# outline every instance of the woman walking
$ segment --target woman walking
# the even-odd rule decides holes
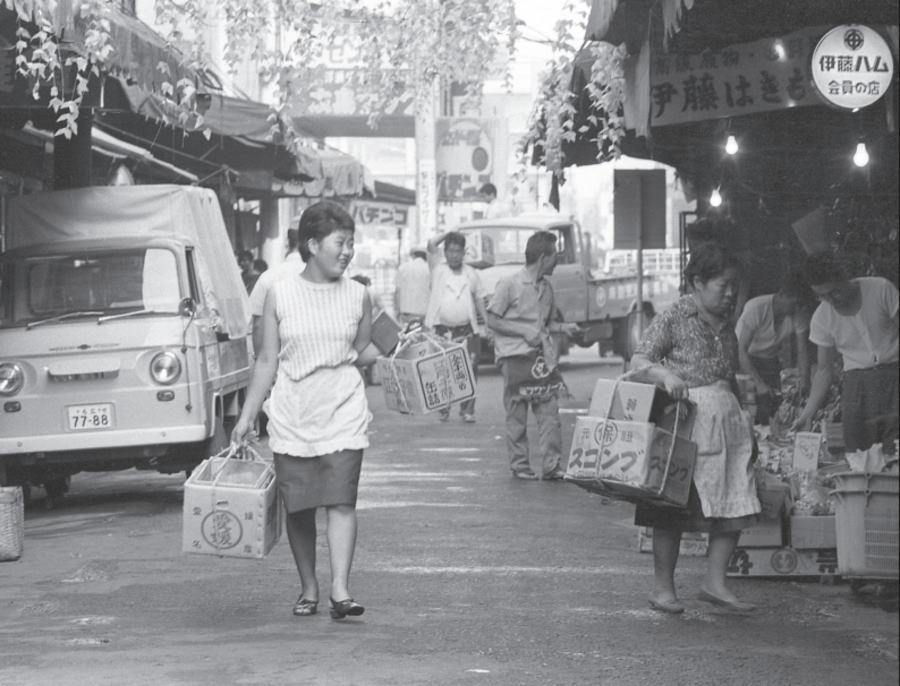
[[[332,618],[363,615],[364,607],[353,600],[349,590],[349,577],[357,535],[356,499],[363,451],[368,445],[367,429],[370,418],[362,376],[355,365],[370,361],[368,352],[360,359],[370,340],[371,306],[365,286],[343,276],[354,254],[354,221],[339,204],[323,200],[305,209],[298,224],[299,250],[305,264],[301,271],[286,274],[273,284],[266,298],[262,326],[262,340],[245,403],[232,435],[232,443],[240,444],[248,440],[253,422],[270,388],[271,392],[264,409],[269,418],[268,429],[279,491],[287,513],[286,531],[301,582],[301,593],[293,607],[294,616],[316,615],[320,590],[316,576],[316,508],[325,507],[331,568],[330,610]]]
[[[752,604],[739,600],[726,586],[726,569],[742,530],[753,525],[760,510],[752,467],[752,430],[735,394],[735,375],[739,367],[738,346],[731,319],[738,292],[740,263],[722,247],[710,242],[693,251],[684,276],[690,292],[679,299],[672,307],[655,318],[646,331],[631,362],[635,380],[657,384],[675,398],[689,398],[698,406],[692,439],[697,445],[698,453],[687,511],[648,505],[637,505],[634,523],[653,528],[655,590],[649,601],[651,608],[674,615],[685,611],[676,594],[674,577],[682,531],[703,531],[709,533],[708,566],[698,596],[699,600],[742,613],[755,609]]]

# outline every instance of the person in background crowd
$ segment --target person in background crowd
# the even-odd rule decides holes
[[[298,229],[300,253],[306,264],[302,272],[274,281],[266,297],[262,322],[262,339],[244,406],[232,433],[232,444],[241,445],[251,437],[253,421],[271,387],[271,394],[266,402],[270,439],[280,497],[287,513],[286,531],[301,582],[301,593],[292,607],[295,616],[316,615],[320,590],[316,576],[316,508],[325,507],[331,567],[330,611],[333,619],[362,615],[365,607],[354,601],[349,591],[349,577],[357,535],[356,501],[363,450],[368,446],[367,431],[370,419],[363,380],[355,365],[374,361],[376,351],[370,343],[371,305],[365,287],[343,275],[354,255],[354,220],[337,202],[321,201],[309,206],[301,216]]]
[[[247,291],[250,294],[260,274],[254,268],[254,257],[252,252],[248,250],[242,250],[238,255],[238,262],[241,272],[241,277]]]
[[[505,214],[501,205],[497,202],[498,194],[496,186],[491,183],[485,183],[479,188],[478,195],[487,203],[486,208],[483,213],[483,218],[496,218]]]
[[[777,408],[777,397],[780,393],[781,383],[781,364],[780,353],[786,341],[795,340],[797,367],[800,373],[800,391],[805,394],[809,389],[810,374],[807,338],[809,327],[809,313],[806,309],[809,289],[794,269],[790,270],[782,286],[776,293],[758,296],[747,301],[736,325],[741,371],[751,376],[755,384],[758,410],[755,423],[766,425]]]
[[[718,244],[709,242],[693,250],[683,276],[690,291],[667,310],[655,317],[643,335],[631,362],[632,380],[662,386],[674,399],[688,398],[696,404],[696,418],[692,436],[698,451],[687,509],[682,512],[669,507],[638,504],[635,513],[635,525],[652,527],[655,585],[648,604],[657,611],[673,614],[684,613],[684,606],[677,598],[674,576],[683,531],[706,531],[709,535],[707,570],[698,595],[701,601],[742,613],[755,609],[754,605],[738,599],[725,585],[727,566],[742,530],[754,524],[761,509],[752,468],[753,450],[752,428],[735,395],[739,359],[737,338],[732,325],[732,313],[738,294],[742,269],[737,259]]]
[[[373,320],[385,309],[382,300],[374,291],[371,280],[368,276],[361,274],[357,274],[351,277],[351,278],[366,287],[372,306],[372,316]]]
[[[834,362],[839,354],[844,364],[841,394],[841,418],[846,452],[865,450],[880,442],[885,453],[894,454],[894,442],[898,437],[898,326],[898,290],[890,281],[881,277],[849,278],[835,255],[823,252],[810,255],[804,266],[805,277],[820,302],[811,319],[809,340],[818,346],[818,362],[807,403],[793,425],[793,430],[806,430],[825,399],[833,379]]]
[[[252,332],[252,339],[254,350],[259,350],[262,345],[261,319],[264,311],[265,300],[273,283],[281,278],[300,274],[303,268],[303,261],[298,250],[299,238],[298,229],[287,229],[287,245],[284,260],[271,269],[268,269],[260,274],[249,296]]]
[[[426,249],[416,248],[410,251],[411,259],[403,263],[398,269],[394,303],[394,308],[401,324],[408,325],[415,323],[423,324],[429,299],[431,280],[431,273],[427,259]]]
[[[563,333],[574,335],[579,329],[577,324],[554,321],[556,311],[552,288],[546,277],[553,273],[557,262],[556,235],[541,230],[528,238],[525,250],[525,267],[510,276],[500,279],[488,307],[487,322],[494,335],[495,355],[503,377],[503,400],[506,413],[506,443],[513,477],[532,481],[540,478],[530,467],[527,427],[529,406],[537,419],[543,480],[560,480],[564,475],[561,460],[562,443],[558,396],[564,385],[556,367],[555,343],[549,333]]]
[[[253,261],[253,267],[257,274],[261,275],[268,270],[268,263],[264,260],[260,258]]]
[[[479,333],[483,322],[488,321],[485,303],[486,295],[478,271],[464,263],[466,237],[458,232],[443,232],[428,240],[428,250],[431,255],[435,255],[431,289],[424,325],[433,329],[437,335],[462,344],[467,348],[472,366],[473,376],[477,384],[480,346]],[[475,423],[475,397],[460,403],[460,414],[465,423]],[[443,242],[445,263],[437,263],[436,254]],[[450,409],[441,409],[439,416],[441,421],[449,421]]]

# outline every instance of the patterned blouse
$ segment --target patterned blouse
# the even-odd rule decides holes
[[[718,332],[700,316],[692,295],[684,295],[672,307],[656,316],[645,332],[635,352],[663,366],[683,380],[690,387],[706,386],[722,380],[733,384],[738,367],[738,345],[734,328],[728,324]]]

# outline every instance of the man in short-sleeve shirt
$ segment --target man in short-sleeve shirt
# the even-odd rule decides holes
[[[548,388],[548,392],[527,397],[519,392],[522,370],[530,368],[535,377],[547,376],[556,369],[547,368],[547,357],[552,357],[549,367],[555,367],[555,347],[549,333],[575,334],[578,330],[577,324],[551,321],[555,309],[552,288],[546,277],[553,273],[557,258],[554,233],[538,232],[528,238],[525,252],[526,266],[516,273],[499,281],[488,308],[488,326],[493,331],[495,355],[503,376],[504,386],[503,399],[506,412],[506,440],[511,470],[516,478],[534,480],[540,477],[531,470],[526,426],[529,406],[537,419],[540,451],[542,455],[543,479],[556,480],[562,478],[561,454],[562,446],[557,390]]]
[[[898,379],[898,349],[898,289],[883,277],[865,277],[849,279],[834,256],[827,252],[809,256],[806,266],[806,274],[811,287],[821,302],[811,318],[810,340],[818,346],[818,367],[807,403],[793,428],[805,428],[824,401],[832,381],[833,365],[837,355],[841,355],[844,372],[841,395],[841,420],[846,451],[865,450],[879,442],[887,453],[894,453],[893,441],[898,438],[898,417],[900,410]]]

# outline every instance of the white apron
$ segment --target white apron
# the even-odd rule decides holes
[[[727,382],[721,381],[714,384],[689,389],[689,397],[697,406],[697,414],[692,437],[698,448],[697,458],[693,481],[699,496],[704,516],[715,518],[734,518],[757,514],[762,510],[756,492],[756,482],[751,462],[752,452],[752,429],[749,417],[741,408],[736,397],[731,391]]]

